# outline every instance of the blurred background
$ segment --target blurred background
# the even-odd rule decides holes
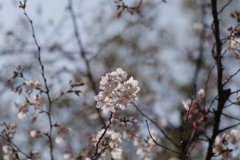
[[[113,0],[83,0],[79,1],[57,0],[45,1],[41,0],[29,1],[26,7],[26,11],[33,23],[36,37],[41,48],[41,55],[50,92],[53,99],[59,96],[62,91],[66,92],[69,88],[69,81],[85,83],[78,88],[82,92],[79,97],[73,93],[65,95],[53,104],[52,113],[53,123],[72,128],[72,132],[65,142],[55,145],[54,154],[56,159],[63,160],[63,153],[70,152],[74,154],[80,154],[90,135],[100,130],[102,126],[95,108],[96,103],[93,98],[99,91],[99,82],[106,73],[121,68],[128,73],[128,77],[133,76],[139,83],[140,90],[138,100],[135,102],[139,109],[154,120],[159,126],[163,127],[168,135],[177,143],[181,140],[182,123],[186,112],[182,105],[182,101],[193,96],[193,85],[196,84],[197,91],[202,88],[207,89],[206,100],[204,107],[208,108],[213,98],[217,95],[216,80],[216,67],[210,72],[215,63],[212,57],[212,50],[214,43],[214,36],[212,30],[212,23],[211,6],[209,0],[169,0],[165,3],[159,0],[143,0],[140,9],[132,15],[128,11],[123,11],[120,17],[116,17],[118,11]],[[43,85],[41,70],[37,57],[37,48],[34,41],[30,24],[19,5],[19,0],[0,1],[0,80],[2,84],[13,77],[13,73],[19,65],[23,68],[24,77],[28,80],[40,81]],[[14,142],[27,153],[33,150],[39,151],[44,159],[49,159],[47,138],[31,139],[29,131],[35,129],[48,132],[49,127],[46,115],[37,113],[30,107],[28,116],[19,120],[10,102],[23,103],[27,95],[10,92],[6,86],[0,84],[0,122],[13,123],[18,125]],[[220,19],[221,37],[226,39],[229,34],[228,27],[236,25],[236,20],[230,17],[230,12],[239,11],[240,3],[232,1],[230,5],[219,14]],[[239,69],[239,62],[229,50],[225,55],[223,62],[225,80]],[[134,116],[140,123],[142,136],[148,137],[145,119],[133,106],[129,106],[123,113],[128,116]],[[195,160],[203,158],[206,150],[203,142],[199,142],[189,158]],[[124,151],[124,160],[136,159],[135,149],[132,142],[124,142],[128,149]],[[152,156],[159,160],[178,157],[171,152],[165,150]],[[233,91],[238,89],[240,85],[240,75],[236,75],[227,85]],[[70,3],[76,19],[81,45],[80,47],[76,38],[73,20],[69,8]],[[226,113],[237,116],[238,105],[226,109]],[[170,148],[174,148],[159,131],[161,143]],[[124,3],[133,7],[138,6],[140,0],[129,0]],[[223,127],[234,123],[234,121],[224,117]],[[15,87],[24,83],[23,79],[18,78],[13,81]],[[186,128],[189,135],[193,129],[191,120]],[[44,108],[48,107],[47,97],[43,93]],[[226,0],[219,0],[219,9],[226,4]],[[31,119],[38,114],[36,122],[31,123]],[[154,125],[150,123],[150,130],[156,129]],[[80,55],[84,50],[86,60]],[[102,115],[106,122],[109,115]],[[223,47],[227,48],[229,41],[227,40]],[[205,133],[211,134],[210,128]],[[200,128],[199,137],[203,133]],[[0,139],[1,145],[6,143]],[[53,130],[56,136],[58,130]],[[232,96],[233,101],[237,98]]]

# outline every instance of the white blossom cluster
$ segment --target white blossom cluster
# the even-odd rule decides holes
[[[18,158],[16,158],[15,152],[16,152],[13,148],[12,146],[8,145],[4,145],[2,146],[3,156],[3,160],[18,160]],[[32,151],[31,154],[37,158],[41,158],[40,154],[38,152],[34,151]],[[31,159],[26,159],[29,160],[33,160]]]
[[[140,88],[138,86],[138,81],[134,80],[131,76],[127,81],[127,73],[120,68],[117,68],[117,70],[107,74],[101,78],[100,84],[100,88],[101,90],[97,96],[94,96],[94,98],[97,102],[97,108],[101,108],[103,111],[103,113],[107,113],[110,111],[114,113],[117,106],[123,110],[133,102],[138,99],[136,93],[139,92]]]
[[[102,137],[105,131],[105,129],[103,129],[97,133],[98,134],[92,136],[91,140],[91,144],[96,147],[96,146],[98,142],[98,153],[102,153],[98,159],[101,160],[110,160],[112,159],[117,160],[121,160],[122,158],[122,150],[123,152],[122,145],[122,139],[129,140],[134,140],[136,137],[137,132],[140,130],[140,127],[135,119],[133,118],[128,119],[119,117],[117,114],[113,114],[113,115],[111,119],[111,124],[110,128],[108,128],[104,136]],[[91,160],[87,156],[85,160]],[[65,160],[71,160],[69,159],[65,158],[67,159]]]
[[[111,126],[107,131],[104,137],[105,138],[101,140],[101,143],[110,138],[111,140],[109,143],[110,148],[111,146],[111,152],[110,150],[106,150],[106,153],[105,153],[100,156],[105,157],[108,155],[111,159],[111,157],[115,160],[122,159],[122,138],[128,140],[134,140],[138,131],[140,130],[140,127],[137,122],[134,118],[127,119],[123,119],[114,114],[111,120]],[[97,145],[96,144],[104,131],[104,129],[103,129],[95,136],[97,137],[93,137],[93,144]]]
[[[30,95],[32,92],[34,87],[35,88],[40,88],[42,86],[40,82],[39,81],[27,80],[29,81],[25,81],[24,85],[25,83],[25,94]]]
[[[224,133],[222,136],[222,140],[219,136],[217,136],[213,145],[213,153],[218,154],[216,155],[221,155],[223,159],[224,160],[232,160],[233,158],[232,153],[230,153],[234,150],[227,147],[229,143],[233,144],[233,145],[237,143],[240,139],[240,136],[238,134],[238,130],[232,129],[229,134]]]
[[[136,154],[140,156],[142,160],[152,160],[152,156],[149,154],[154,153],[156,153],[162,151],[162,148],[157,145],[153,140],[154,139],[158,144],[160,141],[160,140],[158,136],[158,133],[156,131],[152,131],[151,134],[153,138],[153,139],[149,137],[149,139],[147,140],[142,140],[142,138],[140,137],[136,137],[134,141],[134,146],[136,146],[138,148],[136,152]]]
[[[227,50],[234,50],[239,49],[240,45],[240,38],[231,38],[231,40],[227,48]]]
[[[4,145],[2,146],[3,154],[3,160],[10,160],[15,158],[15,155],[14,155],[12,147],[9,145]]]
[[[41,99],[41,95],[39,94],[33,96],[34,101],[32,102],[30,102],[29,98],[27,102],[26,100],[23,104],[18,104],[14,102],[12,102],[12,103],[14,110],[18,110],[18,118],[21,119],[25,117],[28,111],[28,109],[29,105],[33,105],[34,107],[35,112],[37,110],[42,110],[43,108],[42,102]]]

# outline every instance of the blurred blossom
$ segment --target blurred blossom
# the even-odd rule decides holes
[[[63,157],[64,157],[65,160],[71,160],[72,159],[72,155],[69,153],[65,153]]]
[[[41,87],[41,83],[39,81],[27,80],[29,81],[25,81],[25,92],[28,96],[29,95],[32,93],[34,87],[35,88],[40,88]]]
[[[30,130],[30,136],[35,139],[39,137],[41,132],[36,130],[32,130],[31,132]]]
[[[11,146],[7,145],[3,145],[2,148],[4,154],[8,154],[11,150]]]
[[[38,158],[41,158],[40,154],[36,151],[32,151],[32,155]]]
[[[28,105],[26,102],[24,105],[19,108],[18,117],[20,119],[24,118],[25,117],[27,112],[28,112]]]
[[[42,110],[42,108],[41,95],[39,94],[33,96],[34,100],[34,103],[32,104],[36,107],[33,109],[38,110]]]
[[[17,128],[17,125],[15,124],[10,124],[10,128],[13,129]]]
[[[63,127],[58,131],[58,135],[55,140],[56,143],[61,143],[64,139],[64,137],[71,133],[72,129],[67,127]]]
[[[227,50],[234,50],[239,48],[240,46],[240,38],[232,38],[227,48]]]
[[[205,26],[201,23],[194,23],[193,26],[193,28],[198,34],[203,31],[204,27]]]
[[[189,99],[185,100],[182,100],[182,104],[183,106],[186,110],[187,112],[189,109],[191,104],[191,100]]]

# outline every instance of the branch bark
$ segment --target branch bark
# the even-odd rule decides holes
[[[224,106],[231,93],[230,89],[228,89],[224,90],[224,86],[222,82],[223,76],[222,56],[221,54],[222,48],[222,44],[220,38],[220,34],[219,23],[217,7],[217,0],[211,0],[212,9],[213,23],[212,28],[214,33],[215,39],[215,49],[213,55],[214,58],[216,62],[217,68],[217,79],[218,99],[218,103],[217,110],[214,111],[214,117],[215,115],[212,133],[211,137],[209,140],[209,142],[207,152],[205,159],[206,160],[211,160],[214,154],[213,151],[213,145],[216,138],[220,131],[219,127]]]

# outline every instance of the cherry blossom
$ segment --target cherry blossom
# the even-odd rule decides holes
[[[240,46],[240,38],[232,38],[227,48],[227,50],[234,50],[239,48]]]
[[[131,76],[129,80],[125,79],[127,78],[127,73],[120,68],[117,68],[117,70],[107,74],[101,78],[100,84],[100,88],[101,90],[97,96],[94,96],[94,98],[97,102],[97,103],[96,107],[102,109],[104,114],[105,113],[112,112],[116,112],[116,108],[119,108],[123,110],[133,102],[138,99],[137,95],[136,94],[141,90],[138,86],[138,81],[134,80]]]
[[[229,143],[236,144],[239,140],[238,130],[232,129],[229,134],[224,133],[221,138],[218,136],[217,136],[213,145],[213,153],[220,155],[221,155],[224,160],[231,160],[233,159],[232,154],[233,149],[229,149],[228,145]]]
[[[32,130],[31,132],[30,130],[30,136],[35,139],[37,139],[40,135],[41,132],[36,130]]]

